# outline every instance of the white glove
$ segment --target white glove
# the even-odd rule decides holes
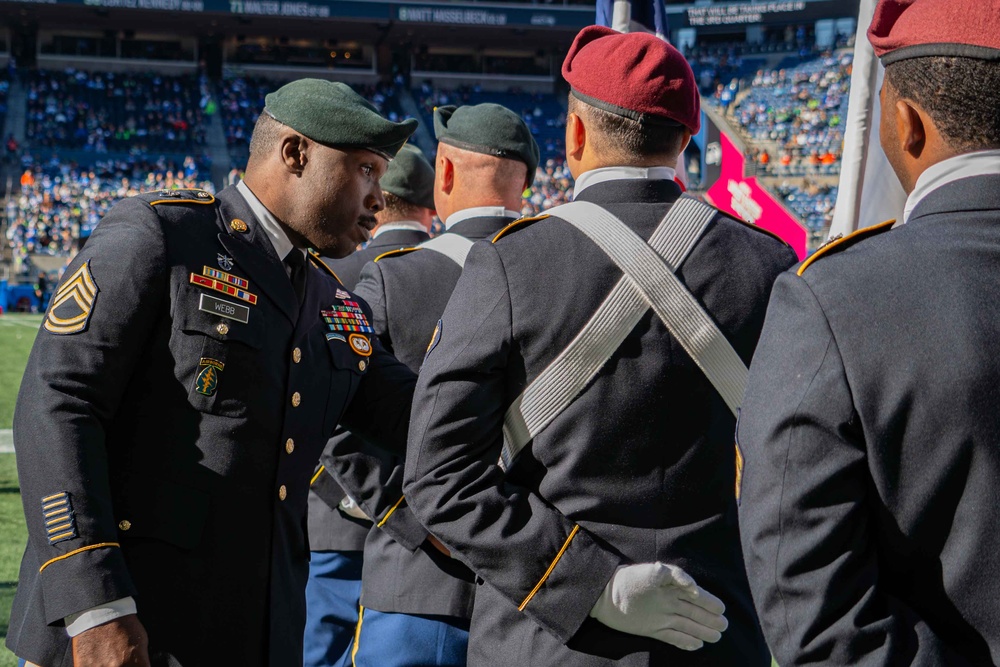
[[[701,648],[705,642],[716,643],[729,623],[723,615],[725,607],[722,601],[696,584],[692,577],[677,566],[657,562],[624,566],[616,570],[590,614],[594,618],[609,627],[626,633],[654,638],[682,649],[692,651]]]
[[[370,521],[370,519],[353,499],[349,496],[345,495],[339,505],[339,510],[351,517]]]

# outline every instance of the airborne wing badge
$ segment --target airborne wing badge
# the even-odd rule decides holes
[[[63,282],[52,298],[44,324],[44,328],[51,333],[61,335],[75,334],[86,330],[99,290],[90,270],[90,261],[88,260],[69,278]]]

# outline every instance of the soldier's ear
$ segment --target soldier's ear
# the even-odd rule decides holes
[[[918,108],[911,102],[900,98],[894,105],[897,134],[900,149],[914,158],[919,158],[924,148],[927,137],[927,130],[924,116]]]
[[[587,130],[581,116],[575,112],[570,112],[567,116],[565,136],[566,152],[568,156],[580,160],[587,142]]]
[[[307,161],[308,144],[308,139],[294,132],[290,132],[281,136],[279,147],[281,160],[286,169],[293,174],[300,176]]]
[[[445,194],[450,194],[454,188],[455,174],[455,170],[454,163],[448,158],[444,156],[439,156],[439,162],[438,166],[441,178],[440,183],[440,188]]]

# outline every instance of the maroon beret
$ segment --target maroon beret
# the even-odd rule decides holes
[[[680,52],[662,39],[648,33],[620,33],[608,27],[587,26],[577,35],[563,63],[562,73],[577,98],[590,105],[644,123],[653,123],[686,127],[694,134],[700,129],[700,98],[691,67]]]
[[[873,19],[868,31],[868,37],[876,54],[885,65],[911,58],[934,56],[963,57],[987,60],[1000,60],[1000,0],[880,0],[875,10]]]

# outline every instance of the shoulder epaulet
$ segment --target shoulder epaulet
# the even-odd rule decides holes
[[[199,189],[165,189],[143,193],[138,196],[146,200],[152,206],[163,204],[199,204],[203,205],[215,203],[215,197],[207,191]]]
[[[324,262],[319,254],[315,250],[309,249],[308,254],[309,258],[313,264],[315,266],[322,271],[333,277],[339,283],[343,286],[343,283],[334,271]]]
[[[785,245],[791,247],[788,242],[777,234],[758,225],[741,219],[734,216],[729,216],[733,219],[743,225],[773,238]]]
[[[860,229],[846,236],[840,236],[832,238],[819,248],[806,260],[800,265],[797,271],[797,275],[801,276],[805,270],[820,258],[843,250],[856,244],[860,241],[890,230],[896,221],[890,220],[885,222],[865,228]]]
[[[406,254],[422,249],[418,246],[414,246],[412,247],[400,248],[388,251],[377,256],[373,261],[376,262],[388,257]]]
[[[501,238],[510,232],[523,227],[527,224],[533,223],[544,219],[550,217],[549,214],[542,214],[537,216],[521,218],[512,222],[506,226],[495,235],[492,240],[492,243],[496,243]]]

